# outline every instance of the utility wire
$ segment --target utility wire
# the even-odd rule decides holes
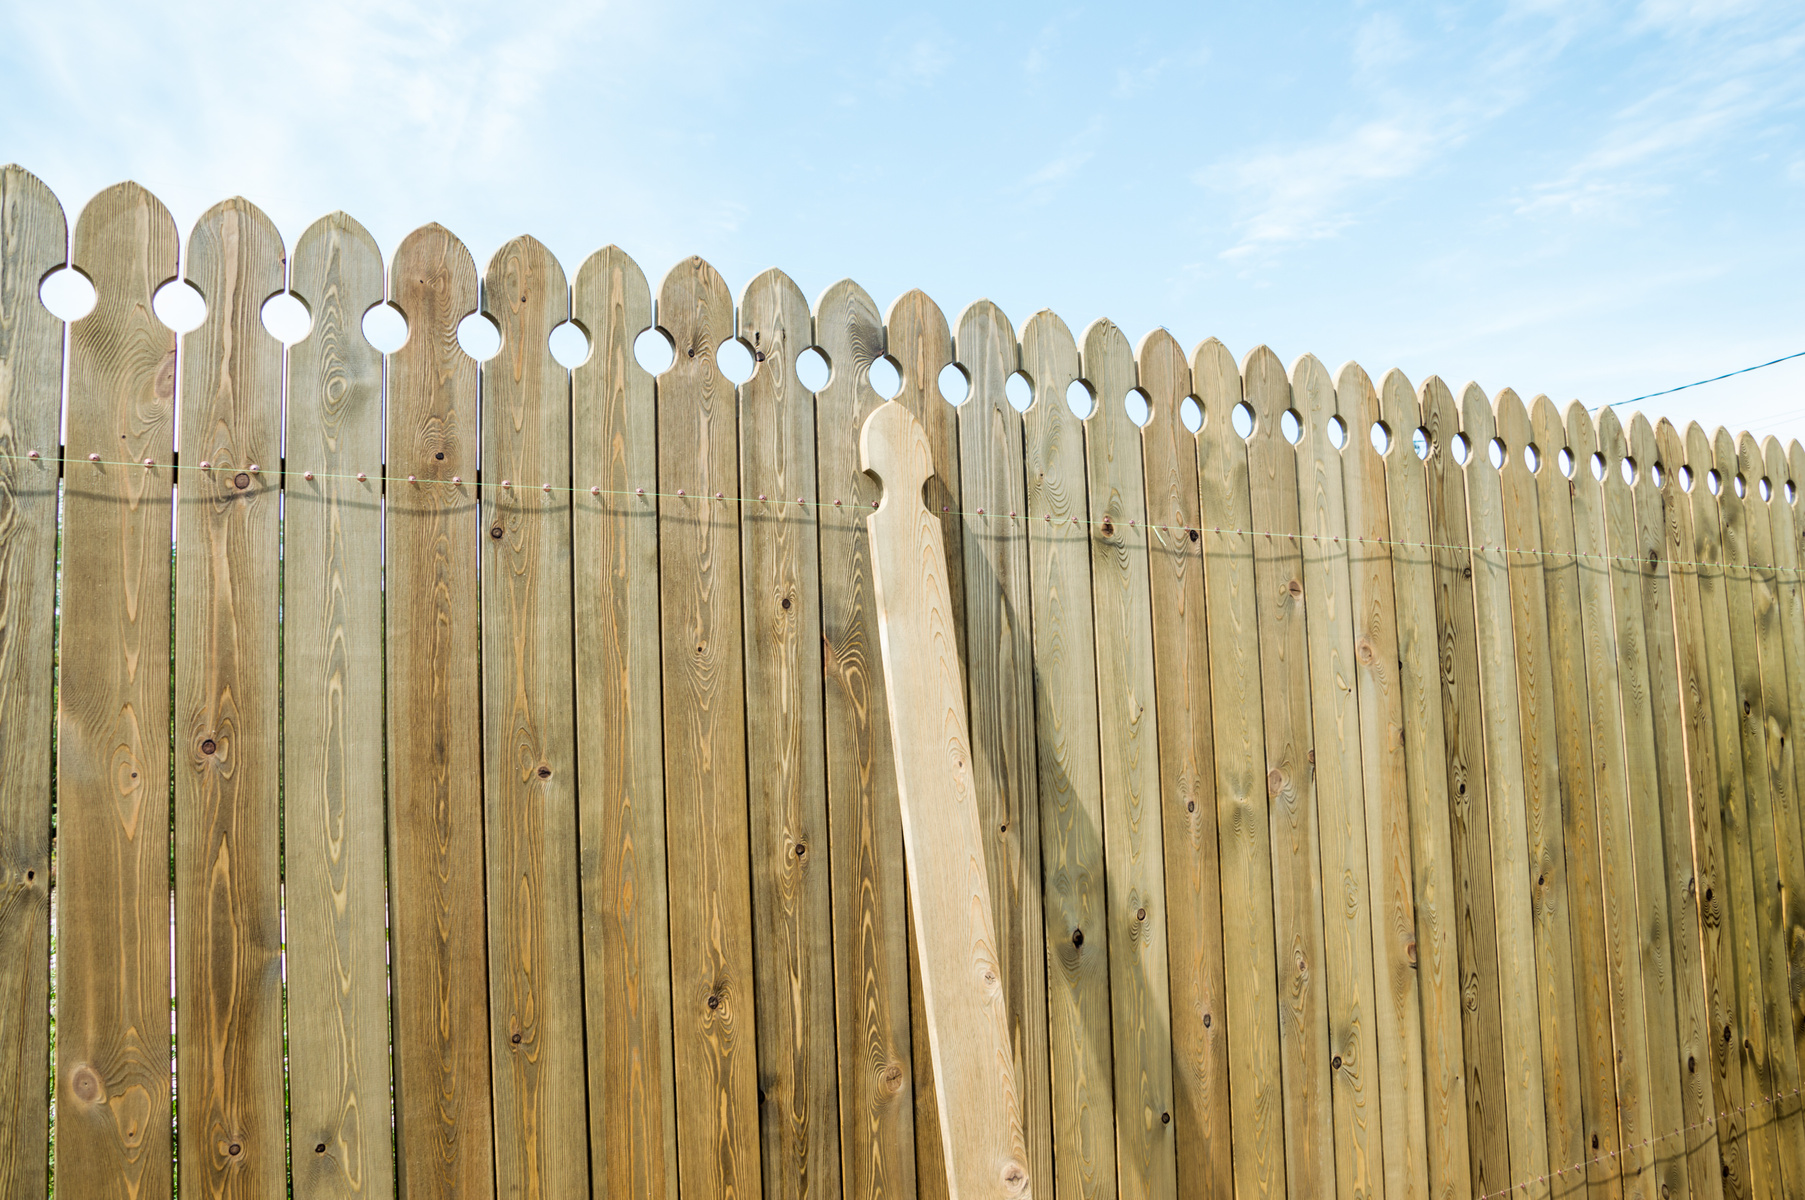
[[[1766,362],[1743,368],[1714,377],[1643,395],[1619,402],[1621,404],[1632,404],[1726,379],[1805,356],[1805,350]],[[1591,406],[1588,411],[1595,412],[1610,405]]]

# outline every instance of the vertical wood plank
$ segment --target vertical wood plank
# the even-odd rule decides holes
[[[1192,383],[1205,415],[1197,443],[1201,530],[1211,651],[1209,662],[1215,761],[1214,785],[1223,895],[1239,905],[1224,928],[1230,1104],[1235,1192],[1240,1197],[1286,1197],[1287,1189],[1277,954],[1271,836],[1267,818],[1267,774],[1257,625],[1258,621],[1247,448],[1233,425],[1233,412],[1243,401],[1243,383],[1233,357],[1221,342],[1209,338],[1192,351]]]
[[[278,508],[283,346],[262,326],[261,305],[284,284],[284,247],[272,222],[248,202],[235,198],[207,210],[189,236],[187,277],[208,303],[204,322],[182,339],[180,445],[211,468],[191,471],[178,490],[175,637],[176,735],[175,912],[179,1116],[182,1126],[180,1165],[186,1188],[221,1197],[266,1195],[284,1189],[286,1172],[283,1111],[278,723]]]
[[[1378,394],[1365,371],[1350,361],[1336,378],[1336,408],[1347,429],[1341,456],[1346,509],[1348,593],[1353,639],[1353,678],[1355,682],[1369,880],[1375,979],[1374,1025],[1380,1121],[1384,1131],[1383,1164],[1385,1193],[1392,1200],[1421,1200],[1429,1194],[1428,1129],[1426,1125],[1423,1016],[1424,992],[1419,980],[1418,908],[1414,881],[1408,762],[1396,595],[1384,459],[1372,433],[1382,419]]]
[[[1641,959],[1646,1037],[1650,1136],[1657,1139],[1684,1127],[1682,1104],[1673,955],[1666,898],[1666,867],[1659,813],[1660,785],[1649,686],[1647,640],[1641,609],[1639,548],[1633,491],[1624,474],[1629,445],[1614,411],[1602,410],[1596,424],[1599,447],[1604,459],[1602,494],[1608,573],[1616,635],[1616,662],[1628,789],[1628,824],[1636,900],[1636,952]],[[1681,1198],[1689,1193],[1683,1143],[1670,1139],[1649,1145],[1656,1194]]]
[[[1162,328],[1145,336],[1137,354],[1138,379],[1149,404],[1149,419],[1141,431],[1146,518],[1163,536],[1149,543],[1149,585],[1163,834],[1173,1069],[1173,1123],[1178,1194],[1190,1200],[1231,1197],[1234,1193],[1221,870],[1214,800],[1216,766],[1197,460],[1197,437],[1186,426],[1180,408],[1193,389],[1190,366],[1178,341]]]
[[[669,271],[659,290],[657,319],[676,347],[671,367],[658,377],[659,533],[668,862],[671,876],[684,882],[670,897],[678,1152],[681,1192],[698,1200],[751,1195],[760,1181],[743,672],[740,545],[738,483],[735,389],[715,364],[717,347],[733,334],[733,304],[724,280],[706,261],[692,256]]]
[[[1494,400],[1495,431],[1503,446],[1504,464],[1497,472],[1502,521],[1484,536],[1495,545],[1505,547],[1520,735],[1527,861],[1530,873],[1535,956],[1535,1001],[1539,1012],[1548,1169],[1555,1173],[1551,1190],[1560,1195],[1576,1194],[1585,1184],[1586,1141],[1580,1082],[1577,1006],[1561,791],[1554,676],[1560,666],[1551,651],[1537,479],[1527,460],[1535,437],[1526,407],[1515,392],[1505,388]]]
[[[1323,905],[1312,736],[1295,455],[1280,431],[1280,415],[1291,408],[1291,388],[1277,356],[1259,345],[1241,363],[1245,398],[1253,413],[1253,429],[1247,443],[1253,563],[1264,724],[1278,978],[1287,1184],[1296,1194],[1325,1195],[1332,1189],[1338,1146],[1330,1093],[1329,1013],[1325,984]]]
[[[287,953],[291,1170],[298,1197],[387,1197],[395,1191],[391,1126],[385,810],[383,781],[382,590],[382,357],[363,337],[361,316],[386,296],[383,258],[371,235],[347,215],[335,212],[303,232],[291,256],[290,291],[310,308],[311,331],[289,351],[283,545],[283,650],[285,932]]]
[[[177,234],[165,206],[136,184],[120,184],[96,195],[76,223],[71,259],[97,289],[96,307],[69,327],[67,450],[72,461],[64,483],[64,542],[57,753],[59,923],[56,1070],[59,1191],[109,1200],[158,1200],[171,1194],[170,991],[170,801],[171,503],[176,337],[152,315],[152,293],[176,274]],[[154,467],[121,466],[149,457]]]
[[[1435,570],[1435,612],[1443,671],[1442,692],[1448,796],[1454,821],[1460,972],[1467,1007],[1463,1019],[1472,1191],[1481,1195],[1511,1184],[1504,1076],[1497,932],[1492,886],[1493,850],[1487,806],[1487,779],[1465,480],[1454,455],[1454,438],[1459,435],[1459,415],[1451,391],[1433,375],[1421,385],[1421,408],[1427,447],[1429,530]]]
[[[1727,894],[1725,918],[1735,979],[1735,1021],[1725,1023],[1724,1051],[1729,1055],[1729,1068],[1741,1073],[1742,1129],[1748,1145],[1748,1183],[1737,1195],[1766,1196],[1779,1194],[1781,1183],[1774,1133],[1763,1004],[1762,954],[1755,913],[1746,772],[1743,759],[1743,724],[1729,616],[1728,575],[1720,508],[1711,487],[1717,460],[1710,438],[1695,421],[1685,431],[1685,465],[1692,475],[1691,504],[1693,547],[1702,630],[1704,678],[1715,740],[1717,818],[1724,852],[1720,885]]]
[[[1385,1196],[1380,1064],[1377,1053],[1371,884],[1360,723],[1348,519],[1342,451],[1330,438],[1330,422],[1338,422],[1345,441],[1347,422],[1340,417],[1337,394],[1326,369],[1313,355],[1305,355],[1292,366],[1291,392],[1301,425],[1294,466],[1300,534],[1298,545],[1306,620],[1308,676],[1316,799],[1321,832],[1320,863],[1332,1103],[1336,1136],[1335,1172],[1338,1196]]]
[[[1559,665],[1553,677],[1559,767],[1575,979],[1574,1003],[1578,1036],[1581,1101],[1589,1196],[1613,1198],[1622,1194],[1614,1042],[1596,792],[1593,768],[1580,585],[1581,560],[1576,557],[1572,487],[1562,455],[1570,455],[1566,424],[1546,396],[1536,398],[1530,419],[1541,466],[1536,480],[1549,620],[1551,661]]]
[[[1112,323],[1101,319],[1085,330],[1082,367],[1095,396],[1091,415],[1083,422],[1089,520],[1107,909],[1114,1078],[1117,1107],[1118,1192],[1129,1200],[1149,1200],[1176,1194],[1176,1162],[1172,1123],[1172,1054],[1159,745],[1150,612],[1149,556],[1155,536],[1148,528],[1140,428],[1130,419],[1124,399],[1137,382],[1135,361],[1126,336]]]
[[[390,805],[396,1120],[401,1187],[404,1195],[461,1200],[494,1194],[485,901],[478,618],[476,464],[478,368],[457,343],[457,325],[478,306],[478,277],[468,250],[445,228],[430,224],[405,238],[391,263],[390,294],[409,324],[408,340],[388,359],[386,541],[389,801]]]
[[[529,1200],[585,1193],[589,1182],[581,965],[574,697],[570,376],[549,352],[549,332],[569,317],[569,292],[563,268],[540,242],[524,236],[504,244],[490,259],[483,281],[484,309],[500,327],[501,349],[482,364],[481,456],[488,483],[483,492],[482,587],[483,752],[489,928],[490,1050],[493,1066],[497,1191]]]
[[[1671,935],[1677,1035],[1676,1059],[1683,1131],[1659,1147],[1664,1153],[1684,1152],[1693,1200],[1719,1200],[1724,1194],[1724,1172],[1720,1154],[1711,1074],[1711,1021],[1704,975],[1703,936],[1695,862],[1704,857],[1702,846],[1694,853],[1692,809],[1703,796],[1692,792],[1687,763],[1687,730],[1680,698],[1681,673],[1676,648],[1676,615],[1669,563],[1666,490],[1673,467],[1663,464],[1654,427],[1640,411],[1631,420],[1628,449],[1639,467],[1634,488],[1637,543],[1632,552],[1638,564],[1657,775],[1660,836],[1664,851],[1666,922]]]
[[[0,1195],[45,1195],[48,1160],[49,932],[52,684],[59,456],[64,326],[38,300],[39,281],[67,260],[67,224],[61,206],[43,183],[17,165],[0,166],[0,1014]]]
[[[957,410],[961,492],[966,521],[963,529],[968,697],[976,805],[990,840],[987,857],[994,926],[1010,1029],[1014,1072],[1020,1092],[1029,1176],[1050,1188],[1053,1177],[1053,1113],[1047,1019],[1046,960],[1034,716],[1034,687],[1022,419],[1005,394],[1008,377],[1020,366],[1014,328],[998,306],[979,300],[960,314],[955,347],[970,384],[969,396]],[[988,514],[1018,514],[1007,521],[971,515],[981,508]]]
[[[914,917],[920,951],[923,1004],[936,1084],[947,1193],[956,1198],[1031,1196],[1000,967],[995,958],[985,847],[986,837],[974,801],[964,696],[965,682],[956,650],[955,607],[940,515],[924,506],[921,493],[936,464],[927,429],[907,406],[894,402],[880,407],[868,420],[861,436],[861,461],[885,486],[885,503],[868,517],[881,648],[892,686],[889,702]]]
[[[1451,821],[1441,689],[1440,627],[1436,615],[1436,568],[1431,543],[1427,472],[1414,447],[1423,416],[1416,394],[1403,373],[1393,370],[1382,380],[1379,403],[1387,441],[1384,460],[1393,588],[1397,614],[1397,651],[1399,690],[1403,719],[1399,737],[1404,751],[1416,908],[1415,955],[1421,987],[1424,1060],[1428,1195],[1438,1200],[1472,1197],[1464,1040],[1464,992],[1457,939],[1461,911],[1455,865],[1459,851]]]
[[[822,693],[820,586],[815,511],[793,499],[817,494],[814,396],[796,379],[795,359],[813,341],[809,307],[799,288],[785,274],[771,269],[748,285],[740,305],[740,338],[751,346],[758,366],[740,390],[740,495],[763,498],[743,507],[741,519],[747,703],[754,735],[748,740],[756,997],[761,1139],[765,1196],[787,1200],[841,1194]]]
[[[1733,434],[1720,426],[1712,440],[1720,486],[1717,497],[1722,526],[1724,575],[1742,755],[1746,823],[1761,989],[1759,1006],[1750,1015],[1765,1027],[1765,1052],[1761,1059],[1764,1104],[1751,1117],[1770,1119],[1780,1173],[1771,1181],[1778,1195],[1805,1194],[1805,1141],[1801,1137],[1798,1063],[1789,1025],[1790,1000],[1784,876],[1776,834],[1774,788],[1788,774],[1779,747],[1768,747],[1768,704],[1784,705],[1784,685],[1769,686],[1763,675],[1761,636],[1754,609],[1752,523],[1742,492],[1756,482],[1743,477]]]
[[[1081,375],[1078,348],[1063,321],[1046,309],[1031,318],[1020,335],[1022,366],[1035,392],[1024,420],[1037,710],[1037,736],[1049,993],[1049,1028],[1054,1096],[1055,1194],[1060,1200],[1112,1196],[1116,1186],[1116,1137],[1112,1082],[1107,901],[1102,821],[1101,778],[1087,493],[1082,426],[1067,402],[1067,388]]]
[[[634,340],[653,323],[649,285],[636,263],[612,245],[592,254],[579,271],[572,293],[572,316],[591,337],[591,355],[572,372],[572,472],[578,486],[573,511],[577,752],[590,1154],[593,1192],[606,1200],[675,1200],[678,1188],[664,800],[662,683],[660,674],[656,419],[653,377],[635,360]]]
[[[1485,761],[1485,798],[1492,858],[1491,884],[1496,925],[1504,1075],[1503,1114],[1508,1130],[1510,1181],[1528,1195],[1550,1195],[1548,1184],[1539,1182],[1549,1173],[1534,912],[1534,887],[1528,838],[1518,685],[1519,658],[1514,629],[1499,470],[1491,461],[1491,444],[1496,436],[1495,417],[1483,389],[1468,382],[1461,395],[1462,431],[1468,446],[1464,467],[1470,559]]]
[[[883,402],[869,385],[869,365],[884,352],[884,329],[874,302],[849,279],[832,285],[815,304],[815,338],[833,370],[816,403],[822,637],[827,684],[824,695],[841,1130],[842,1183],[849,1200],[916,1196],[916,1178],[906,893],[900,816],[884,674],[875,625],[868,533],[863,517],[880,491],[857,461],[858,436],[868,414]]]
[[[1720,763],[1712,700],[1702,589],[1704,571],[1687,482],[1695,489],[1701,485],[1688,464],[1689,450],[1679,431],[1663,418],[1654,433],[1664,472],[1662,496],[1666,558],[1669,562],[1681,713],[1684,726],[1692,842],[1695,856],[1691,892],[1699,907],[1704,984],[1708,1003],[1706,1041],[1710,1054],[1701,1066],[1712,1084],[1723,1194],[1737,1198],[1753,1194],[1740,1050],[1733,1031],[1740,1022],[1735,932],[1731,924],[1725,844],[1721,822],[1721,795],[1740,775],[1734,762]]]

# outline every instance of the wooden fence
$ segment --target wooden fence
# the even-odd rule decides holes
[[[344,214],[321,219],[292,248],[242,199],[203,215],[179,265],[208,303],[204,323],[179,339],[152,315],[153,291],[178,274],[178,231],[157,199],[128,183],[94,197],[73,227],[37,179],[0,170],[0,1196],[97,1198],[217,1197],[938,1197],[948,1185],[926,1040],[865,516],[879,492],[857,457],[877,357],[893,359],[938,471],[924,497],[943,520],[1029,1177],[1039,1197],[1760,1197],[1805,1194],[1805,835],[1792,714],[1805,711],[1804,447],[1424,381],[1200,345],[1036,314],[1018,329],[988,301],[949,321],[920,291],[881,311],[849,280],[810,304],[780,271],[758,276],[739,296],[701,259],[680,263],[657,290],[618,248],[594,253],[572,278],[530,237],[502,246],[482,274],[448,230],[418,229],[389,258]],[[94,283],[96,308],[66,327],[39,304],[39,280],[67,261]],[[262,325],[263,301],[286,288],[311,309],[311,332],[287,350]],[[407,316],[409,340],[386,357],[366,342],[360,316],[387,299]],[[500,326],[501,352],[479,364],[458,346],[456,324],[479,309]],[[656,322],[677,349],[656,379],[636,362],[633,340]],[[591,354],[566,371],[546,343],[566,319],[588,331]],[[737,388],[715,362],[730,337],[758,359]],[[794,370],[810,345],[833,366],[817,393]],[[937,380],[956,361],[971,389],[954,407]],[[1025,413],[1005,396],[1014,372],[1033,384]],[[1084,420],[1066,402],[1076,380],[1097,398]]]

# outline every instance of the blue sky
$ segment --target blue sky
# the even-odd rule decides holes
[[[922,286],[949,314],[986,295],[1018,322],[1051,306],[1075,328],[1109,315],[1134,337],[1163,324],[1187,345],[1214,334],[1240,355],[1255,344],[1384,369],[1603,404],[1805,349],[1805,5],[1748,0],[1402,5],[843,5],[767,0],[744,4],[242,3],[6,2],[0,9],[0,155],[40,174],[74,211],[96,189],[131,176],[161,195],[185,230],[212,201],[241,192],[269,212],[291,242],[315,216],[343,207],[392,249],[412,226],[438,219],[465,238],[480,263],[508,236],[533,232],[573,270],[597,246],[621,243],[656,281],[683,254],[706,255],[737,290],[758,271],[780,265],[811,295],[850,274],[882,303]],[[1805,438],[1805,359],[1653,403],[1662,412]]]

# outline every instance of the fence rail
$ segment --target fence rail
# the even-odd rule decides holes
[[[388,258],[351,218],[322,218],[288,252],[270,220],[243,199],[209,209],[185,243],[157,198],[129,183],[99,194],[74,223],[35,177],[0,167],[0,1196],[412,1197],[938,1197],[962,1130],[939,1119],[909,891],[867,516],[880,491],[858,460],[874,361],[888,357],[929,442],[959,657],[1028,1188],[1045,1197],[1745,1197],[1805,1194],[1805,761],[1793,739],[1805,702],[1805,446],[1388,375],[1150,336],[973,305],[952,322],[920,291],[881,311],[849,280],[809,303],[777,270],[734,294],[706,261],[681,262],[657,288],[613,246],[566,271],[531,237],[502,246],[482,272],[449,230],[420,228]],[[66,326],[39,302],[40,280],[67,264],[94,283],[96,307]],[[154,316],[151,297],[179,269],[207,301],[201,326],[178,337]],[[308,306],[311,330],[285,349],[260,314],[284,290]],[[364,338],[362,315],[388,301],[407,318],[407,342],[385,356]],[[459,346],[458,322],[480,310],[500,329],[500,352],[479,364]],[[581,365],[559,366],[547,337],[571,321],[590,339]],[[676,350],[654,378],[633,347],[654,326]],[[716,362],[734,338],[757,360],[739,385]],[[832,366],[819,392],[796,374],[811,346]],[[950,405],[938,381],[956,362],[970,395]]]

